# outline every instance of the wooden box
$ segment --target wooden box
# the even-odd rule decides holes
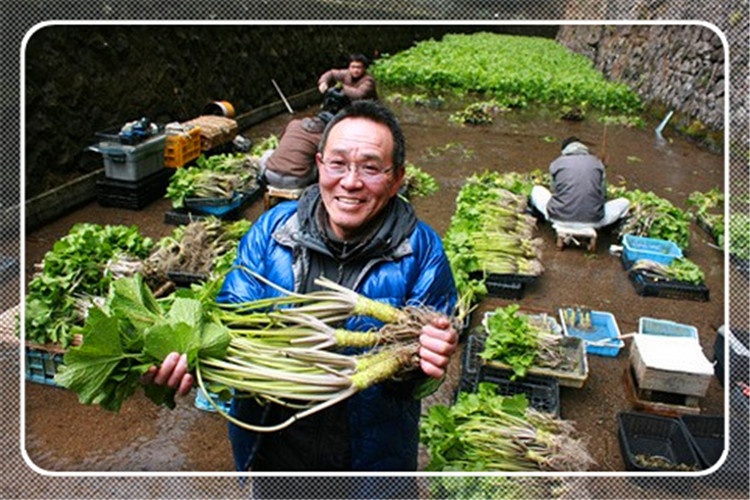
[[[642,390],[659,391],[697,397],[705,397],[713,372],[713,365],[705,356],[697,340],[690,338],[640,334],[633,337],[633,341],[630,348],[630,361],[638,386]]]
[[[201,151],[207,151],[227,143],[232,142],[238,133],[238,125],[236,121],[225,117],[209,115],[203,115],[183,123],[184,126],[195,126],[200,127],[201,147]]]

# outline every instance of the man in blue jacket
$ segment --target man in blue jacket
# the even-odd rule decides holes
[[[425,305],[450,316],[456,301],[455,285],[438,233],[417,219],[412,207],[397,196],[404,177],[405,142],[402,130],[392,112],[372,101],[357,101],[335,116],[326,128],[316,157],[320,184],[309,187],[298,201],[283,202],[261,216],[240,243],[236,264],[252,269],[282,287],[300,292],[317,290],[314,279],[322,275],[373,299],[384,301],[396,306]],[[414,471],[417,467],[420,403],[415,394],[422,384],[443,376],[457,343],[457,334],[447,317],[439,317],[423,328],[420,338],[420,375],[404,381],[381,383],[327,410],[301,420],[282,431],[259,435],[230,424],[229,434],[238,470],[271,471]],[[227,276],[218,300],[230,302],[248,301],[280,293],[237,268]],[[252,398],[235,398],[231,413],[244,421],[268,424],[288,418],[290,410],[274,405],[258,406]],[[185,369],[185,358],[174,353],[167,357],[155,377],[155,382],[177,388],[180,395],[189,392],[193,379]],[[352,318],[346,327],[362,330],[374,325],[369,318]],[[395,496],[413,496],[415,491],[394,491]]]

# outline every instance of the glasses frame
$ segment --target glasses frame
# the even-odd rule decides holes
[[[332,170],[331,160],[321,159],[321,163],[327,171],[330,176],[338,178],[342,178],[352,171],[359,179],[366,180],[377,180],[391,172],[396,168],[392,165],[387,167],[375,174],[368,174],[363,170],[364,166],[363,164],[355,162],[346,162],[342,161],[341,163],[344,163],[345,170],[340,172],[336,172]]]

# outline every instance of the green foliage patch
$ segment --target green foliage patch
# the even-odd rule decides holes
[[[642,110],[642,104],[638,96],[626,85],[607,81],[586,57],[573,52],[551,39],[479,32],[474,34],[448,34],[441,41],[431,40],[422,41],[409,49],[380,59],[373,64],[370,71],[382,84],[398,87],[413,87],[426,92],[439,91],[452,91],[457,94],[472,93],[486,94],[508,107],[522,107],[532,102],[589,107],[604,111],[630,114]]]

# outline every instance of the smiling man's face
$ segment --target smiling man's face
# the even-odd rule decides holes
[[[403,168],[397,172],[393,171],[392,159],[394,142],[390,129],[385,125],[365,118],[354,117],[342,119],[330,130],[324,151],[316,156],[319,173],[319,183],[322,200],[327,210],[332,231],[341,239],[347,240],[357,235],[360,229],[377,216],[398,191],[403,181]],[[347,165],[344,174],[334,173],[327,165]],[[375,176],[363,175],[363,171],[376,169],[385,172]],[[356,164],[356,170],[351,166]]]

